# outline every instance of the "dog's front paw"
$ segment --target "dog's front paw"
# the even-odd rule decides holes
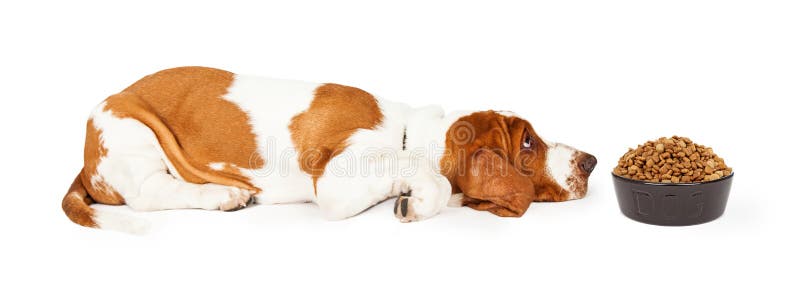
[[[404,223],[409,222],[418,221],[418,217],[415,211],[414,203],[416,203],[417,199],[410,196],[401,196],[396,199],[394,207],[394,214],[400,221]]]
[[[394,213],[397,218],[402,222],[410,222],[423,220],[436,215],[446,206],[451,196],[451,187],[449,182],[444,176],[438,175],[419,175],[406,180],[406,185],[407,191],[402,192],[395,202]]]

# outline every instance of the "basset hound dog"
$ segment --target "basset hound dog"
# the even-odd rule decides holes
[[[161,71],[145,77],[122,91],[107,98],[93,110],[87,123],[83,166],[61,203],[69,220],[84,226],[134,232],[144,229],[143,221],[111,211],[89,207],[93,203],[128,206],[141,211],[190,208],[230,211],[245,207],[252,203],[263,204],[314,202],[328,219],[349,218],[389,198],[395,198],[394,215],[402,222],[418,221],[435,215],[446,206],[466,206],[501,216],[520,217],[534,201],[563,201],[585,197],[587,180],[596,163],[595,157],[572,147],[542,140],[529,122],[513,113],[490,111],[444,113],[441,108],[433,106],[418,108],[382,99],[358,88],[335,84],[322,84],[238,75],[223,70],[201,67],[182,67]]]

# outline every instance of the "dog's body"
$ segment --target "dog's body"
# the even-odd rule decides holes
[[[355,215],[388,198],[399,196],[394,214],[403,222],[428,218],[439,212],[455,194],[464,193],[464,200],[457,203],[505,216],[521,216],[531,201],[559,201],[584,197],[586,190],[586,180],[596,161],[591,156],[566,146],[541,142],[527,122],[513,115],[490,111],[454,113],[446,116],[439,107],[415,108],[377,98],[360,89],[334,84],[320,84],[235,75],[222,70],[198,67],[185,67],[162,71],[145,77],[120,93],[109,97],[94,110],[87,124],[84,167],[63,200],[64,211],[71,220],[85,226],[104,228],[130,228],[117,217],[89,207],[92,202],[116,205],[126,204],[137,210],[152,210],[190,208],[233,210],[246,206],[253,196],[258,204],[316,202],[329,219],[342,219]],[[512,176],[486,175],[477,169],[499,170],[496,166],[512,168]],[[507,157],[489,166],[480,163],[494,161],[497,156]],[[523,161],[517,155],[527,156]]]

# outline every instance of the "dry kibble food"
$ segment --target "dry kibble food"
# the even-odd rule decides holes
[[[669,138],[663,137],[655,141],[649,141],[639,146],[635,149],[631,149],[620,158],[617,167],[612,171],[615,175],[630,179],[658,183],[689,183],[713,181],[728,176],[732,173],[732,169],[725,164],[724,160],[716,155],[710,147],[706,147],[695,143],[689,139],[684,137],[673,136]]]

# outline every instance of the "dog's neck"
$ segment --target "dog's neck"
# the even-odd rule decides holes
[[[423,155],[430,162],[432,166],[439,170],[440,161],[445,151],[445,141],[448,131],[458,119],[473,112],[471,111],[455,111],[445,115],[441,107],[437,106],[428,106],[411,110],[407,118],[404,136],[404,149],[413,155]],[[469,132],[469,127],[465,127],[465,132]]]

